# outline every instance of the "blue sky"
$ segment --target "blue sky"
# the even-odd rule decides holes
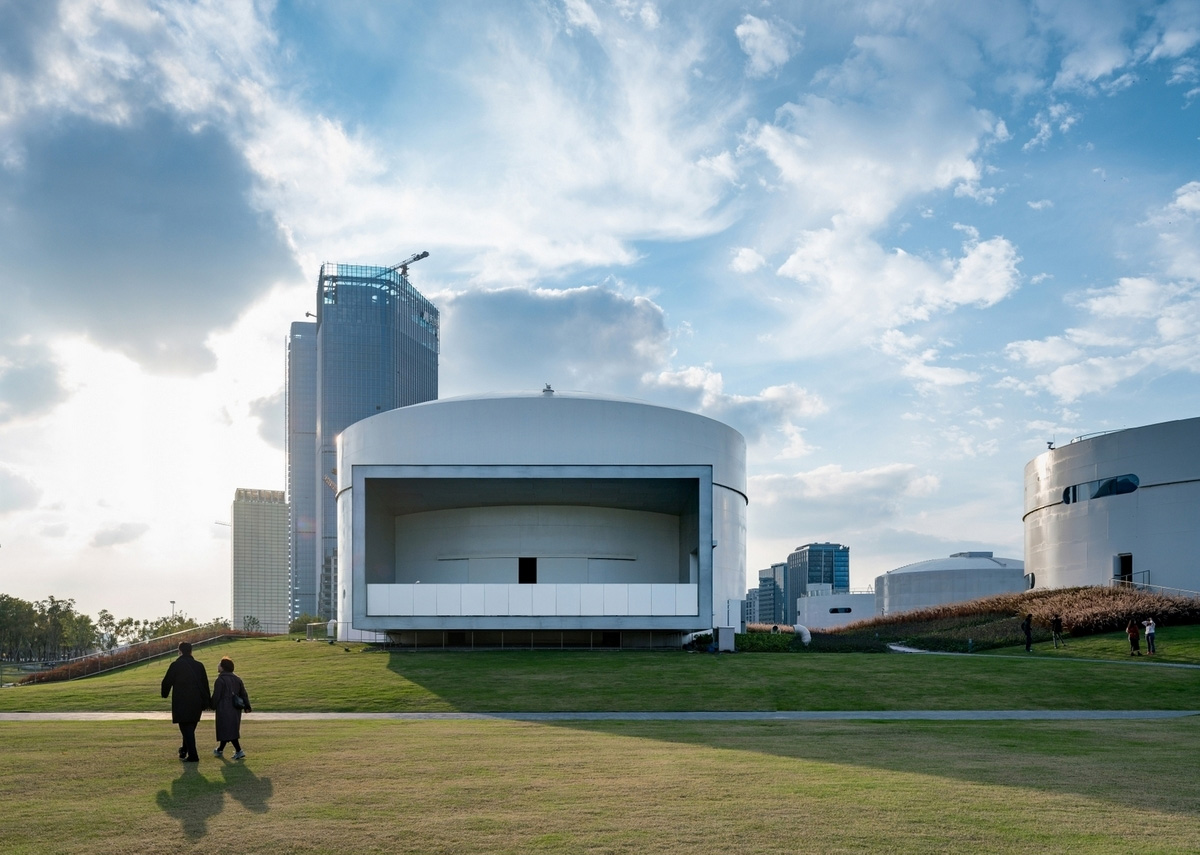
[[[288,323],[310,311],[321,261],[390,264],[427,249],[411,278],[442,310],[441,396],[554,387],[632,397],[713,415],[746,434],[750,469],[749,576],[805,541],[848,543],[855,588],[904,563],[976,548],[1022,557],[1022,469],[1050,440],[1197,415],[1200,392],[1200,3],[1181,2],[654,2],[582,0],[416,3],[58,1],[0,4],[0,592],[27,598],[74,597],[82,610],[157,617],[175,606],[201,618],[229,612],[227,513],[236,487],[282,488],[283,338]]]

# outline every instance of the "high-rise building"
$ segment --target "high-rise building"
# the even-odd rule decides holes
[[[292,324],[288,354],[288,497],[292,504],[292,615],[313,614],[326,619],[336,613],[334,588],[337,575],[336,474],[336,436],[352,423],[384,411],[438,398],[439,313],[435,306],[409,284],[406,264],[384,267],[325,263],[321,267],[317,285],[316,323]],[[307,465],[311,479],[302,470]]]
[[[790,596],[791,587],[786,563],[775,563],[770,568],[759,571],[758,605],[759,622],[771,624],[781,624],[790,622],[790,613],[787,608],[787,601],[795,599],[794,595]],[[791,612],[794,612],[794,604]]]
[[[290,575],[289,606],[292,619],[304,614],[315,615],[317,611],[316,528],[318,485],[316,464],[317,364],[316,323],[296,322],[291,324],[286,351],[285,449],[287,498],[290,511]]]
[[[789,555],[786,562],[789,572],[795,574],[797,588],[790,592],[790,606],[794,614],[796,598],[812,593],[814,589],[836,594],[848,592],[850,584],[849,547],[834,543],[810,543],[799,547]]]
[[[238,488],[231,509],[231,619],[234,628],[286,634],[289,623],[289,521],[288,506],[282,491]]]

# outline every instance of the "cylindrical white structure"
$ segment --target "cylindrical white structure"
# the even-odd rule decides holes
[[[1038,588],[1109,584],[1113,578],[1127,583],[1191,591],[1200,590],[1200,446],[1200,417],[1111,432],[1077,440],[1039,455],[1025,466],[1025,568]]]
[[[875,578],[875,609],[878,614],[885,615],[940,605],[967,601],[990,595],[1022,591],[1027,587],[1023,561],[1015,559],[994,557],[991,552],[962,552],[949,557],[923,561],[897,568]]]
[[[348,427],[338,445],[339,626],[356,631],[453,630],[635,630],[692,632],[724,623],[727,600],[741,598],[745,575],[746,487],[744,438],[732,428],[700,415],[634,401],[547,392],[469,397],[428,402],[385,412]]]

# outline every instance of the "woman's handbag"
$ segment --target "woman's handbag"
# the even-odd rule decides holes
[[[238,694],[233,694],[232,699],[234,709],[243,710],[247,708],[246,702],[242,696]]]

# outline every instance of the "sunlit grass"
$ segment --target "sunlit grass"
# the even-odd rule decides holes
[[[161,852],[418,853],[895,852],[1193,852],[1200,849],[1200,784],[1193,771],[1200,740],[1195,722],[963,723],[701,723],[606,722],[565,726],[489,721],[258,723],[248,720],[242,732],[249,759],[239,765],[206,756],[194,767],[175,760],[176,732],[168,723],[0,723],[0,822],[5,853],[157,853]]]
[[[917,656],[894,654],[698,654],[659,652],[377,652],[359,645],[290,642],[282,639],[245,639],[196,648],[213,678],[220,656],[231,655],[258,711],[428,712],[433,711],[591,711],[1009,709],[1200,709],[1200,670],[1056,661],[1040,647],[1035,656]],[[167,711],[170,704],[159,697],[159,684],[168,659],[70,683],[42,684],[0,690],[0,711]],[[1169,634],[1163,634],[1166,646],[1177,643]]]

